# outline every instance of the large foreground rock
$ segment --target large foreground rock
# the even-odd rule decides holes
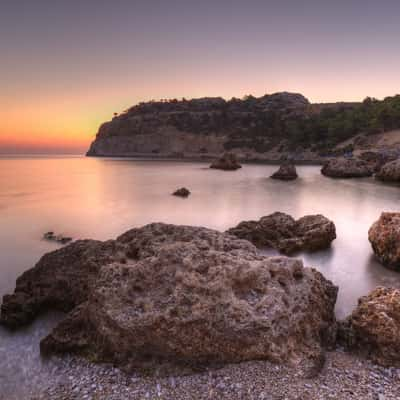
[[[391,182],[400,182],[400,159],[393,161],[387,163],[382,166],[375,176],[378,179],[382,181]]]
[[[321,173],[326,176],[336,178],[352,178],[365,177],[372,176],[373,170],[369,164],[365,161],[360,159],[354,158],[334,158],[325,163],[321,170]]]
[[[382,263],[384,265],[390,268],[396,269],[400,271],[400,213],[383,212],[378,220],[371,227],[368,233],[368,237],[374,252],[377,257]]]
[[[259,247],[272,247],[285,254],[291,254],[298,251],[315,251],[327,248],[336,237],[336,231],[334,223],[322,215],[308,215],[296,220],[287,214],[279,212],[275,212],[256,221],[244,221],[235,227],[228,230],[228,232],[240,238],[248,240]]]
[[[385,366],[400,366],[400,290],[391,288],[378,287],[367,296],[360,298],[357,307],[344,323],[342,323],[339,332],[339,338],[348,348],[361,353],[371,358],[376,362]]]
[[[279,169],[274,173],[271,176],[272,179],[285,180],[292,180],[297,179],[298,176],[297,173],[295,165],[290,163],[286,163],[281,165]]]
[[[88,241],[77,242],[47,255],[32,269],[19,278],[15,294],[4,298],[1,320],[4,324],[15,327],[30,320],[43,309],[58,308],[71,311],[41,344],[43,353],[66,352],[77,352],[95,359],[112,361],[118,365],[133,366],[164,360],[188,364],[266,359],[278,362],[300,363],[304,361],[320,362],[324,347],[332,344],[335,331],[334,306],[338,289],[314,269],[304,268],[300,260],[278,257],[269,258],[259,254],[253,245],[230,235],[202,228],[161,224],[153,224],[129,231],[116,240],[103,243]],[[26,304],[35,305],[27,309]]]
[[[237,160],[236,156],[232,153],[225,153],[224,155],[210,165],[210,168],[214,169],[229,170],[236,170],[241,168],[241,166]]]

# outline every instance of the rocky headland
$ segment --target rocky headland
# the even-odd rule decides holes
[[[272,161],[277,162],[289,157],[297,162],[323,163],[329,157],[342,156],[350,152],[359,153],[375,150],[381,154],[390,152],[398,156],[400,148],[400,139],[395,130],[400,128],[400,116],[389,121],[386,117],[388,109],[392,115],[400,100],[400,96],[389,97],[381,101],[369,98],[360,103],[342,103],[312,104],[302,94],[282,92],[259,97],[247,96],[242,99],[234,98],[227,100],[219,97],[209,98],[153,101],[140,103],[115,116],[112,120],[101,125],[95,139],[86,154],[90,156],[118,156],[190,159],[213,159],[228,151],[234,153],[240,161]]]

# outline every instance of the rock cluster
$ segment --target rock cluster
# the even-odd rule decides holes
[[[382,181],[391,182],[400,182],[400,159],[398,159],[387,163],[383,165],[375,175],[376,178]]]
[[[304,268],[301,261],[282,257],[267,257],[259,254],[253,245],[230,235],[203,228],[169,225],[159,223],[128,231],[113,242],[77,241],[68,246],[44,256],[35,267],[23,274],[18,280],[14,294],[5,296],[1,312],[1,322],[8,326],[17,327],[32,320],[40,312],[51,307],[71,312],[41,343],[43,353],[72,352],[89,355],[91,359],[110,360],[117,365],[138,366],[161,360],[192,365],[260,359],[297,364],[303,361],[320,363],[324,347],[332,344],[336,326],[334,312],[337,288],[314,269]]]
[[[374,252],[378,259],[387,267],[400,270],[400,213],[383,212],[378,220],[370,227],[368,234],[368,238],[372,246]]]
[[[368,295],[360,298],[357,307],[344,323],[342,323],[339,332],[339,337],[349,349],[359,352],[367,356],[379,364],[387,366],[396,366],[400,367],[400,290],[391,288],[378,287]]]
[[[364,151],[358,155],[358,158],[362,160],[367,162],[369,166],[372,170],[375,173],[379,171],[383,165],[389,162],[394,160],[395,157],[393,155],[376,151]]]
[[[285,254],[291,254],[298,251],[314,251],[327,248],[336,237],[336,231],[334,223],[322,215],[308,215],[296,220],[287,214],[279,212],[275,212],[256,221],[244,221],[240,223],[235,227],[228,230],[228,233],[232,234],[242,239],[248,240],[259,247],[272,247]]]
[[[187,188],[183,187],[178,189],[172,194],[175,196],[187,198],[190,194],[190,192]]]
[[[210,168],[214,169],[227,170],[231,171],[232,170],[236,170],[241,168],[241,166],[238,161],[236,157],[233,153],[225,153],[218,159],[213,162],[210,166]]]
[[[292,180],[297,179],[298,176],[297,173],[295,165],[290,163],[285,163],[280,166],[280,167],[276,172],[271,175],[272,180],[273,179],[284,180]]]
[[[73,240],[72,237],[65,236],[61,235],[57,235],[52,231],[48,231],[50,232],[46,232],[43,236],[43,240],[44,239],[51,241],[54,241],[62,244],[66,244],[72,241]]]
[[[325,163],[321,170],[321,173],[326,176],[336,178],[351,178],[368,177],[373,175],[373,171],[368,162],[355,158],[334,158]]]

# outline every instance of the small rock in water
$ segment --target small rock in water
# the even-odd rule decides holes
[[[54,241],[62,244],[66,244],[72,241],[73,240],[72,237],[65,236],[61,235],[54,235],[56,234],[52,231],[48,231],[50,232],[46,232],[43,236],[43,239],[51,241]]]
[[[190,192],[187,188],[183,187],[178,189],[172,194],[175,196],[187,198],[190,194]]]

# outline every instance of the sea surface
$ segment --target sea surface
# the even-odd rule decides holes
[[[13,290],[17,276],[34,265],[44,253],[57,249],[59,245],[42,239],[43,232],[50,231],[78,238],[110,239],[131,228],[154,222],[195,225],[224,230],[244,220],[256,219],[276,211],[286,212],[297,218],[307,214],[321,213],[335,222],[338,236],[330,249],[312,254],[298,254],[307,266],[315,267],[340,287],[336,311],[338,318],[346,316],[355,306],[358,298],[379,285],[400,287],[400,274],[386,269],[375,260],[368,239],[368,229],[383,211],[400,211],[400,187],[377,182],[373,178],[342,180],[336,180],[324,177],[317,166],[297,166],[300,178],[289,183],[268,179],[277,166],[247,165],[235,172],[211,170],[206,163],[74,157],[1,157],[0,163],[0,296]],[[62,316],[58,314],[50,314],[40,318],[32,325],[15,333],[0,328],[0,400],[24,399],[46,381],[46,374],[57,368],[56,361],[40,359],[38,344],[40,340]],[[171,196],[171,192],[184,185],[193,192],[187,200]]]

